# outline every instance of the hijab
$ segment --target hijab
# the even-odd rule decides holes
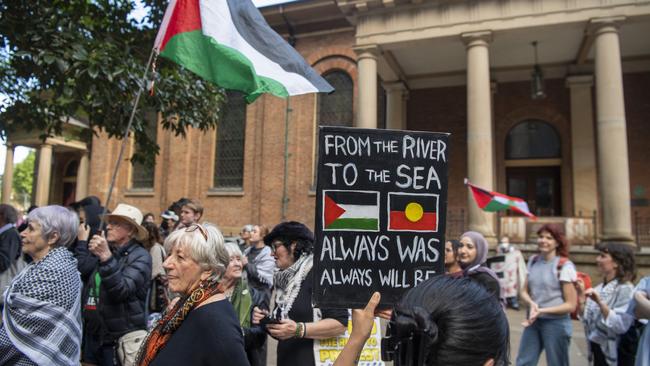
[[[466,237],[470,238],[476,249],[477,253],[475,259],[471,262],[466,264],[461,262],[461,267],[463,268],[463,272],[466,277],[476,273],[483,272],[488,274],[498,281],[496,273],[484,265],[487,259],[488,249],[488,243],[482,234],[474,231],[469,231],[462,234],[460,238]]]

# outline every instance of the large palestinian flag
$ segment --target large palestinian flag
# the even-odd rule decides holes
[[[379,231],[379,192],[357,191],[323,190],[323,230],[356,231]]]
[[[420,231],[433,232],[437,231],[438,225],[438,195],[433,194],[388,193],[388,205],[389,215],[388,230],[397,231]]]
[[[492,212],[503,210],[512,210],[520,213],[534,220],[537,219],[535,215],[531,213],[527,204],[523,199],[516,197],[509,196],[496,192],[490,191],[472,184],[465,178],[465,184],[469,187],[478,206],[485,211]]]
[[[154,48],[160,55],[185,67],[203,78],[224,88],[237,90],[247,94],[247,101],[251,102],[265,92],[282,97],[317,92],[330,92],[334,89],[310,67],[298,52],[274,31],[270,28],[258,10],[250,0],[171,0],[169,4],[155,42]]]

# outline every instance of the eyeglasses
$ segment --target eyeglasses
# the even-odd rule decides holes
[[[193,224],[190,226],[186,227],[185,232],[192,232],[197,230],[197,228],[207,242],[208,239],[206,229],[202,226],[199,224]]]
[[[271,246],[270,246],[273,252],[276,252],[279,247],[284,246],[284,243],[281,241],[275,241],[271,243]]]
[[[114,226],[126,227],[130,227],[131,226],[130,223],[121,220],[111,219],[106,221],[107,225]]]

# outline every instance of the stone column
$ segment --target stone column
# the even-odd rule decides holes
[[[34,204],[38,206],[44,206],[49,204],[49,198],[50,184],[52,160],[52,145],[48,144],[42,144],[39,150],[39,158],[38,160],[36,189],[35,193]]]
[[[87,151],[84,151],[81,156],[79,163],[77,175],[76,188],[75,196],[77,201],[87,196],[88,194],[89,166],[89,155]]]
[[[387,129],[395,129],[402,130],[406,129],[406,100],[408,96],[408,90],[405,84],[400,81],[394,82],[384,83],[384,89],[386,90],[387,100]]]
[[[6,155],[4,172],[2,186],[2,203],[11,204],[11,198],[13,179],[13,172],[14,164],[13,166],[14,154],[14,147],[11,143],[7,143],[6,148]]]
[[[494,153],[492,118],[491,91],[488,44],[491,40],[492,33],[488,31],[467,33],[460,35],[466,44],[467,54],[467,124],[468,178],[473,183],[489,190],[493,190],[495,176],[493,159]],[[480,232],[492,243],[496,243],[495,229],[496,215],[482,211],[475,202],[468,189],[468,197],[469,229]]]
[[[357,60],[358,74],[358,101],[356,127],[367,128],[377,128],[377,59],[379,52],[378,47],[371,46],[355,49],[358,56]]]
[[[598,156],[598,181],[602,211],[602,241],[623,242],[633,244],[631,225],[630,186],[625,111],[620,49],[617,23],[625,19],[623,17],[591,20],[595,35],[595,76],[596,84]]]
[[[571,122],[572,171],[573,184],[574,215],[591,216],[598,207],[595,143],[592,96],[593,76],[588,75],[567,76],[566,85],[570,90]]]

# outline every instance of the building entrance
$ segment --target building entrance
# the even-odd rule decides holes
[[[551,167],[515,167],[507,168],[506,172],[507,178],[507,194],[513,196],[521,198],[527,201],[531,212],[538,216],[560,216],[562,211],[561,202],[561,195],[560,166],[553,166]]]

